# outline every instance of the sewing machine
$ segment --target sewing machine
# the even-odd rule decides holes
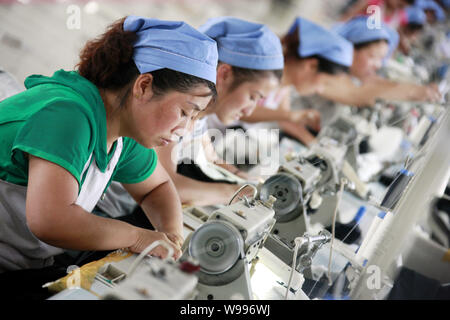
[[[174,262],[171,257],[173,251],[169,245],[157,240],[139,255],[126,251],[119,250],[112,253],[102,259],[78,268],[71,270],[67,277],[54,281],[43,286],[53,288],[65,288],[53,296],[48,300],[166,300],[171,299],[178,300],[193,299],[197,293],[196,288],[198,280],[195,274],[199,268],[195,261]],[[164,259],[148,256],[148,252],[158,245],[163,245],[168,251],[168,258]]]
[[[253,299],[253,295],[250,282],[249,265],[263,246],[270,231],[275,223],[273,205],[275,198],[270,197],[266,200],[248,199],[244,197],[241,201],[229,204],[212,212],[207,220],[193,231],[186,239],[182,256],[180,262],[192,258],[199,262],[200,269],[197,273],[198,279],[197,289],[198,293],[196,299],[202,300],[242,298],[247,299]]]

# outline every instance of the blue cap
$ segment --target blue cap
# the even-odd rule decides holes
[[[243,68],[261,70],[270,70],[283,69],[284,65],[284,60],[282,48],[279,38],[265,25],[254,23],[231,17],[210,18],[206,23],[199,27],[199,30],[215,40],[218,48],[219,60],[230,65]]]
[[[181,72],[214,82],[216,82],[216,72],[218,57],[216,42],[184,22],[180,21],[168,21],[156,19],[152,19],[135,16],[128,16],[125,20],[123,26],[125,31],[135,32],[138,36],[134,46],[134,51],[133,58],[138,69],[141,74],[161,69],[166,68]]]
[[[354,45],[378,40],[386,40],[389,46],[389,50],[387,56],[388,58],[393,52],[397,47],[399,43],[399,35],[396,30],[381,22],[380,27],[369,27],[369,16],[359,16],[352,19],[345,23],[339,25],[333,29],[333,30],[346,39],[354,44]]]
[[[410,6],[405,9],[407,18],[407,23],[412,23],[420,25],[424,25],[426,22],[426,17],[425,13],[421,8],[414,6]]]
[[[432,10],[434,13],[436,17],[437,21],[441,21],[445,20],[446,15],[444,11],[439,4],[432,0],[416,0],[415,4],[413,5],[423,10]]]
[[[290,28],[288,34],[292,34],[296,29],[299,34],[299,40],[300,44],[298,50],[299,57],[308,57],[316,55],[333,62],[344,66],[351,67],[353,60],[353,45],[348,41],[339,35],[320,26],[304,18],[297,17]]]

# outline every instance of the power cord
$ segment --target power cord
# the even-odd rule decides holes
[[[253,188],[254,191],[253,198],[256,198],[258,191],[257,189],[254,185],[250,184],[245,184],[237,190],[232,197],[228,204],[228,205],[232,205],[231,204],[235,198],[244,188],[249,187]]]
[[[332,234],[330,246],[330,251],[328,267],[328,274],[327,272],[328,282],[329,286],[331,286],[333,282],[331,278],[331,267],[332,259],[333,245],[335,237],[335,229],[337,214],[340,202],[341,201],[344,187],[347,183],[347,181],[345,178],[341,178],[341,180],[338,198],[336,204],[336,205],[333,216],[332,227]]]
[[[296,268],[296,262],[299,248],[308,241],[303,237],[298,237],[294,239],[295,244],[293,258],[292,267],[291,265],[291,270],[286,291],[285,298],[285,300],[287,300],[290,290],[294,272],[295,272]]]

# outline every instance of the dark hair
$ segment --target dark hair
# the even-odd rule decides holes
[[[384,43],[389,44],[387,40],[385,39],[376,39],[378,40],[374,40],[363,42],[356,44],[353,45],[355,50],[358,50],[366,48],[373,44],[376,44],[384,42]]]
[[[349,73],[349,67],[333,62],[329,60],[316,55],[308,57],[305,58],[314,58],[318,60],[318,71],[320,72],[329,74],[334,75],[342,73]]]
[[[297,28],[295,31],[287,34],[281,39],[281,43],[283,47],[283,52],[285,59],[285,61],[292,58],[301,59],[301,58],[298,53],[298,48],[300,44],[299,36],[297,30]]]
[[[281,80],[283,72],[283,69],[265,70],[260,70],[244,68],[234,66],[230,66],[232,67],[233,79],[234,79],[232,84],[230,90],[234,90],[244,82],[251,82],[261,78],[267,77],[274,76],[279,80]],[[219,61],[219,65],[224,62]]]
[[[336,63],[320,56],[316,55],[305,57],[301,57],[298,53],[298,48],[300,45],[300,40],[296,29],[293,33],[287,34],[282,38],[281,42],[283,46],[285,61],[293,58],[298,59],[302,59],[313,58],[318,60],[318,71],[324,73],[330,74],[349,73],[349,67]]]
[[[89,80],[99,88],[117,90],[129,86],[125,94],[122,98],[122,104],[128,96],[132,83],[140,74],[133,59],[133,45],[137,38],[136,33],[123,30],[124,17],[110,25],[105,33],[94,40],[88,41],[80,53],[80,61],[77,65],[79,74]],[[213,96],[217,95],[215,86],[212,82],[201,78],[177,71],[169,69],[162,69],[150,72],[153,76],[152,89],[157,95],[161,95],[171,90],[186,92],[198,85],[205,85],[210,89]]]
[[[415,23],[409,23],[404,26],[405,30],[406,31],[411,33],[423,30],[424,28],[423,24]]]
[[[438,19],[437,18],[437,14],[436,14],[435,10],[434,10],[430,8],[427,8],[423,10],[427,16],[427,21],[428,19],[428,14],[432,14],[434,20]]]

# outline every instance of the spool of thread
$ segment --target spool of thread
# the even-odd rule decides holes
[[[422,146],[423,146],[428,139],[429,135],[430,132],[436,122],[436,118],[432,117],[433,116],[428,116],[428,118],[430,121],[431,122],[428,127],[424,135],[423,136],[422,140],[421,140],[419,145]]]
[[[392,212],[389,211],[385,213],[383,211],[384,217],[382,214],[378,216],[382,217],[380,222],[372,236],[363,253],[361,253],[361,257],[365,260],[370,260],[376,248],[378,248],[380,243],[392,221],[393,217],[394,216]]]
[[[404,191],[409,182],[412,178],[414,174],[406,169],[401,169],[395,178],[388,190],[381,204],[382,207],[390,209],[393,209],[399,200],[403,191]]]
[[[386,214],[385,212],[381,212],[376,216],[375,216],[362,243],[357,252],[356,257],[357,261],[362,261],[364,258],[366,249],[377,229],[383,220]]]
[[[423,116],[420,120],[418,124],[412,131],[410,134],[410,140],[414,145],[419,146],[431,124],[432,124],[432,120],[433,119],[428,116]]]

